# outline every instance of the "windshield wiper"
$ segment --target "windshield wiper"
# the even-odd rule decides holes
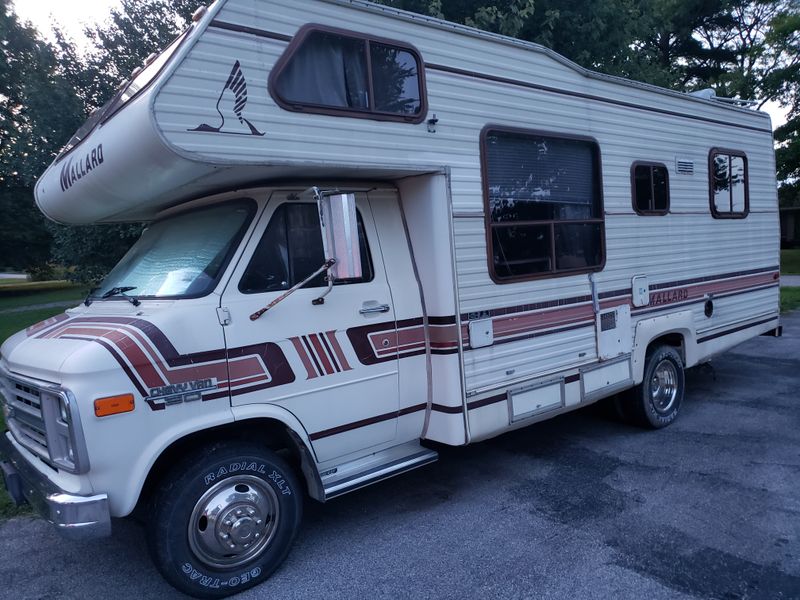
[[[114,287],[110,289],[100,296],[101,299],[106,299],[113,296],[120,296],[126,299],[130,302],[135,306],[140,306],[140,301],[136,297],[127,295],[126,292],[131,290],[136,289],[136,286],[120,286],[118,287]]]
[[[88,291],[87,295],[84,300],[83,303],[86,307],[90,306],[93,300],[94,296],[93,297],[94,292],[95,292],[101,288],[97,287],[93,287]]]

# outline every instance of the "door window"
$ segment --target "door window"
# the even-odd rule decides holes
[[[239,284],[239,290],[246,294],[286,290],[300,282],[322,266],[325,260],[317,206],[313,203],[284,203],[275,210]],[[362,270],[362,277],[352,279],[336,279],[335,285],[372,281],[374,275],[361,216],[358,212],[357,217]],[[307,284],[305,288],[325,286],[325,274],[321,273]]]

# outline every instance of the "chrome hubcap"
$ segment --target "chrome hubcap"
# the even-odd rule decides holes
[[[655,410],[660,414],[666,414],[670,412],[674,405],[677,397],[678,389],[678,374],[675,365],[670,361],[665,359],[658,363],[654,371],[650,384],[650,396],[651,402]]]
[[[195,505],[189,522],[188,537],[190,546],[197,558],[210,567],[223,568],[238,566],[251,560],[263,552],[274,536],[279,516],[279,507],[277,495],[268,484],[255,476],[239,476],[222,481],[208,489]]]

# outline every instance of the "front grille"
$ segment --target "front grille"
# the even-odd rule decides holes
[[[5,397],[7,405],[7,425],[11,432],[18,442],[33,452],[45,458],[49,457],[46,429],[42,413],[40,389],[7,375],[0,375],[0,389]]]

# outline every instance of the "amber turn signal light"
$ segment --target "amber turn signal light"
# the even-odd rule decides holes
[[[134,396],[131,394],[125,394],[116,396],[101,398],[94,401],[95,416],[99,417],[103,417],[121,413],[129,412],[134,410]]]

